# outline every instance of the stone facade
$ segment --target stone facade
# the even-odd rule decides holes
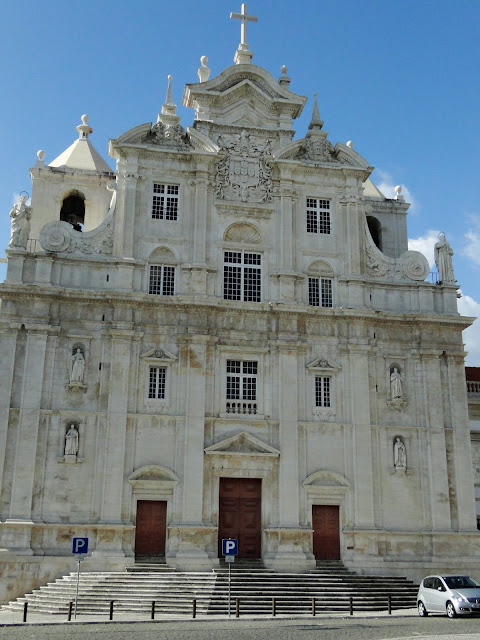
[[[167,98],[156,123],[140,125],[110,142],[109,153],[117,162],[114,175],[98,159],[84,118],[79,140],[47,167],[40,157],[32,171],[31,231],[28,246],[9,248],[7,280],[1,287],[0,418],[0,564],[11,578],[1,596],[8,599],[72,566],[71,537],[89,536],[91,554],[84,567],[119,568],[135,561],[138,501],[166,502],[166,561],[188,571],[218,565],[218,540],[222,506],[219,496],[222,478],[261,479],[260,558],[273,570],[308,571],[315,563],[314,507],[338,506],[339,554],[345,564],[360,571],[406,575],[416,578],[434,569],[480,567],[462,333],[472,320],[458,316],[456,283],[428,283],[428,263],[422,255],[407,249],[406,215],[408,207],[399,191],[395,200],[386,199],[368,179],[373,169],[349,144],[330,143],[315,101],[311,124],[305,138],[293,140],[292,121],[302,112],[307,98],[292,92],[285,68],[279,80],[251,62],[251,52],[241,44],[234,64],[212,80],[203,58],[199,83],[186,85],[182,103],[195,111],[194,125],[184,130],[175,111],[170,80]]]

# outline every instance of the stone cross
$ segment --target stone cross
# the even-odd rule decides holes
[[[258,22],[258,17],[252,16],[247,15],[247,5],[244,3],[242,3],[241,8],[241,13],[230,13],[230,18],[236,19],[240,19],[242,21],[241,26],[241,45],[247,45],[247,22],[250,21],[254,22]]]

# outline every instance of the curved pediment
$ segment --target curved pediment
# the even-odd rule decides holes
[[[340,473],[328,470],[319,470],[310,475],[304,480],[302,484],[304,487],[311,486],[326,486],[351,488],[350,482],[342,475]]]
[[[172,490],[174,486],[178,483],[178,478],[175,473],[166,467],[158,465],[145,465],[135,470],[128,478],[128,482],[136,489],[144,489],[161,491],[164,490]]]

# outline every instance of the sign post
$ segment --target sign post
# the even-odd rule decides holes
[[[231,563],[235,561],[235,557],[238,553],[238,540],[229,538],[230,539],[222,539],[222,553],[225,557],[225,561],[227,562],[229,567],[228,580],[228,618],[231,614]]]
[[[77,572],[76,591],[74,607],[74,618],[76,621],[77,611],[78,596],[79,586],[80,564],[88,550],[88,538],[73,538],[72,551],[73,554],[77,554],[78,565]]]

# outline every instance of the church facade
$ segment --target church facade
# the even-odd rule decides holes
[[[139,125],[110,142],[109,153],[117,162],[114,173],[93,147],[87,117],[77,128],[79,139],[48,165],[41,151],[31,172],[33,188],[30,206],[25,199],[13,208],[6,282],[1,286],[0,347],[0,563],[6,600],[73,567],[72,537],[90,538],[85,568],[123,568],[140,556],[164,556],[168,565],[187,570],[211,569],[219,563],[221,538],[238,538],[240,557],[262,559],[266,567],[279,571],[308,571],[320,559],[339,559],[357,571],[421,577],[426,571],[480,567],[462,333],[472,319],[459,317],[449,244],[444,237],[437,245],[441,280],[430,283],[427,259],[407,247],[406,204],[399,188],[395,199],[387,199],[368,179],[374,168],[349,144],[329,142],[315,97],[309,129],[303,138],[293,140],[293,120],[301,114],[307,98],[292,92],[286,67],[278,80],[254,63],[244,36],[231,66],[212,79],[204,57],[197,82],[185,86],[183,104],[194,111],[193,125],[184,130],[176,113],[170,77],[167,96],[156,123]]]

